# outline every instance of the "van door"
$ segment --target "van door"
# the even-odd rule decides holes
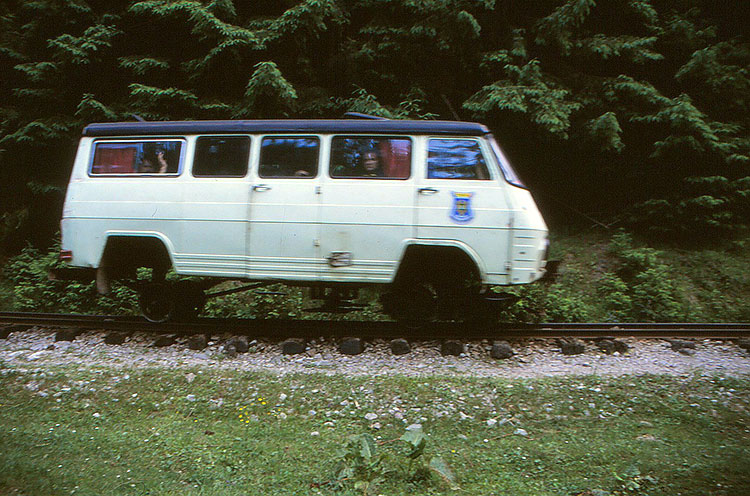
[[[428,240],[433,243],[458,246],[478,258],[479,268],[486,278],[485,282],[496,284],[506,283],[508,275],[508,239],[512,216],[499,172],[487,164],[492,164],[490,151],[482,139],[467,137],[430,137],[423,140],[425,156],[419,174],[416,207],[417,215],[416,224],[417,238]]]
[[[413,139],[402,136],[357,136],[335,136],[330,139],[329,175],[321,186],[321,215],[320,250],[323,261],[321,280],[335,282],[389,282],[393,277],[406,240],[414,237],[414,181],[411,175]]]
[[[180,246],[176,247],[175,261],[181,273],[242,278],[246,277],[246,216],[248,205],[248,183],[247,176],[251,143],[250,136],[204,136],[196,138],[192,172],[183,183],[183,205],[182,234]]]
[[[257,168],[254,174],[250,195],[248,234],[249,277],[258,279],[317,280],[319,269],[319,259],[316,255],[319,217],[319,195],[318,166],[320,159],[320,138],[316,136],[266,136],[261,140]]]

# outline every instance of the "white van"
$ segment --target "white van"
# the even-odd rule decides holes
[[[227,278],[265,283],[282,282],[312,287],[333,306],[345,294],[364,285],[379,284],[385,288],[384,311],[398,319],[426,319],[474,312],[489,286],[530,283],[544,276],[548,243],[546,226],[528,190],[523,186],[485,125],[463,122],[344,119],[340,120],[266,120],[102,123],[89,125],[83,131],[66,196],[62,220],[62,259],[96,277],[99,292],[106,292],[112,279],[132,278],[137,267],[152,267],[152,282],[141,289],[143,314],[150,320],[159,321],[200,311],[205,288]],[[167,283],[163,277],[170,268],[178,275],[203,276],[205,283]]]

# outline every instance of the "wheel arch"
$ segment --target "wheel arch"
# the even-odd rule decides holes
[[[474,270],[479,281],[483,283],[487,280],[486,270],[480,257],[471,247],[461,241],[453,240],[440,240],[415,239],[406,241],[393,279],[393,283],[398,283],[400,279],[404,277],[405,272],[411,270],[416,262],[417,267],[426,265],[420,261],[432,259],[430,263],[442,262],[464,264]]]
[[[106,264],[108,256],[112,256],[112,250],[118,246],[143,247],[160,250],[163,257],[162,260],[168,262],[169,267],[174,267],[173,246],[170,240],[160,232],[141,232],[119,231],[107,231],[106,237],[99,262],[98,268]],[[153,253],[147,251],[144,256],[153,255]],[[139,254],[139,258],[143,258],[144,254]]]
[[[175,267],[172,255],[172,246],[168,239],[159,233],[153,232],[108,232],[96,272],[96,279],[97,289],[100,294],[105,294],[109,292],[112,280],[134,278],[136,269],[140,267],[151,267],[154,271],[154,278],[162,278],[170,268]]]

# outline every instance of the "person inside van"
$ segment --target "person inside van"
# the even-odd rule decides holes
[[[136,170],[140,173],[155,173],[156,169],[151,159],[145,155],[140,158],[139,163]]]
[[[158,173],[163,173],[161,174],[167,173],[168,169],[168,164],[165,157],[165,152],[159,148],[156,153],[156,157],[158,164]]]
[[[384,173],[382,169],[378,155],[375,151],[365,151],[362,156],[362,177],[384,177]]]
[[[166,160],[164,150],[158,149],[155,154],[151,155],[144,154],[141,158],[138,168],[138,172],[143,173],[166,173],[168,168],[168,164]]]

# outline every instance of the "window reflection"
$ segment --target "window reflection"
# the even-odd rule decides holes
[[[261,146],[259,176],[265,178],[287,178],[291,177],[302,178],[312,178],[317,176],[319,155],[319,140],[315,137],[268,137],[263,139]]]
[[[428,166],[428,178],[441,179],[455,179],[486,180],[490,179],[488,169],[477,140],[455,139],[431,139],[429,143]]]
[[[182,145],[181,141],[126,141],[128,142],[104,143],[96,143],[91,169],[91,175],[110,174],[173,174],[178,172]]]
[[[493,136],[489,136],[489,140],[497,161],[505,178],[508,183],[524,188],[526,187],[509,162],[504,155],[499,145]]]
[[[411,159],[411,139],[403,138],[359,137],[336,137],[332,140],[331,151],[330,173],[333,178],[381,178],[404,179],[410,177]]]
[[[228,136],[224,137],[199,137],[197,140],[195,157],[193,167],[193,176],[209,176],[242,177],[246,175],[248,166],[250,146],[250,138],[245,136]]]

